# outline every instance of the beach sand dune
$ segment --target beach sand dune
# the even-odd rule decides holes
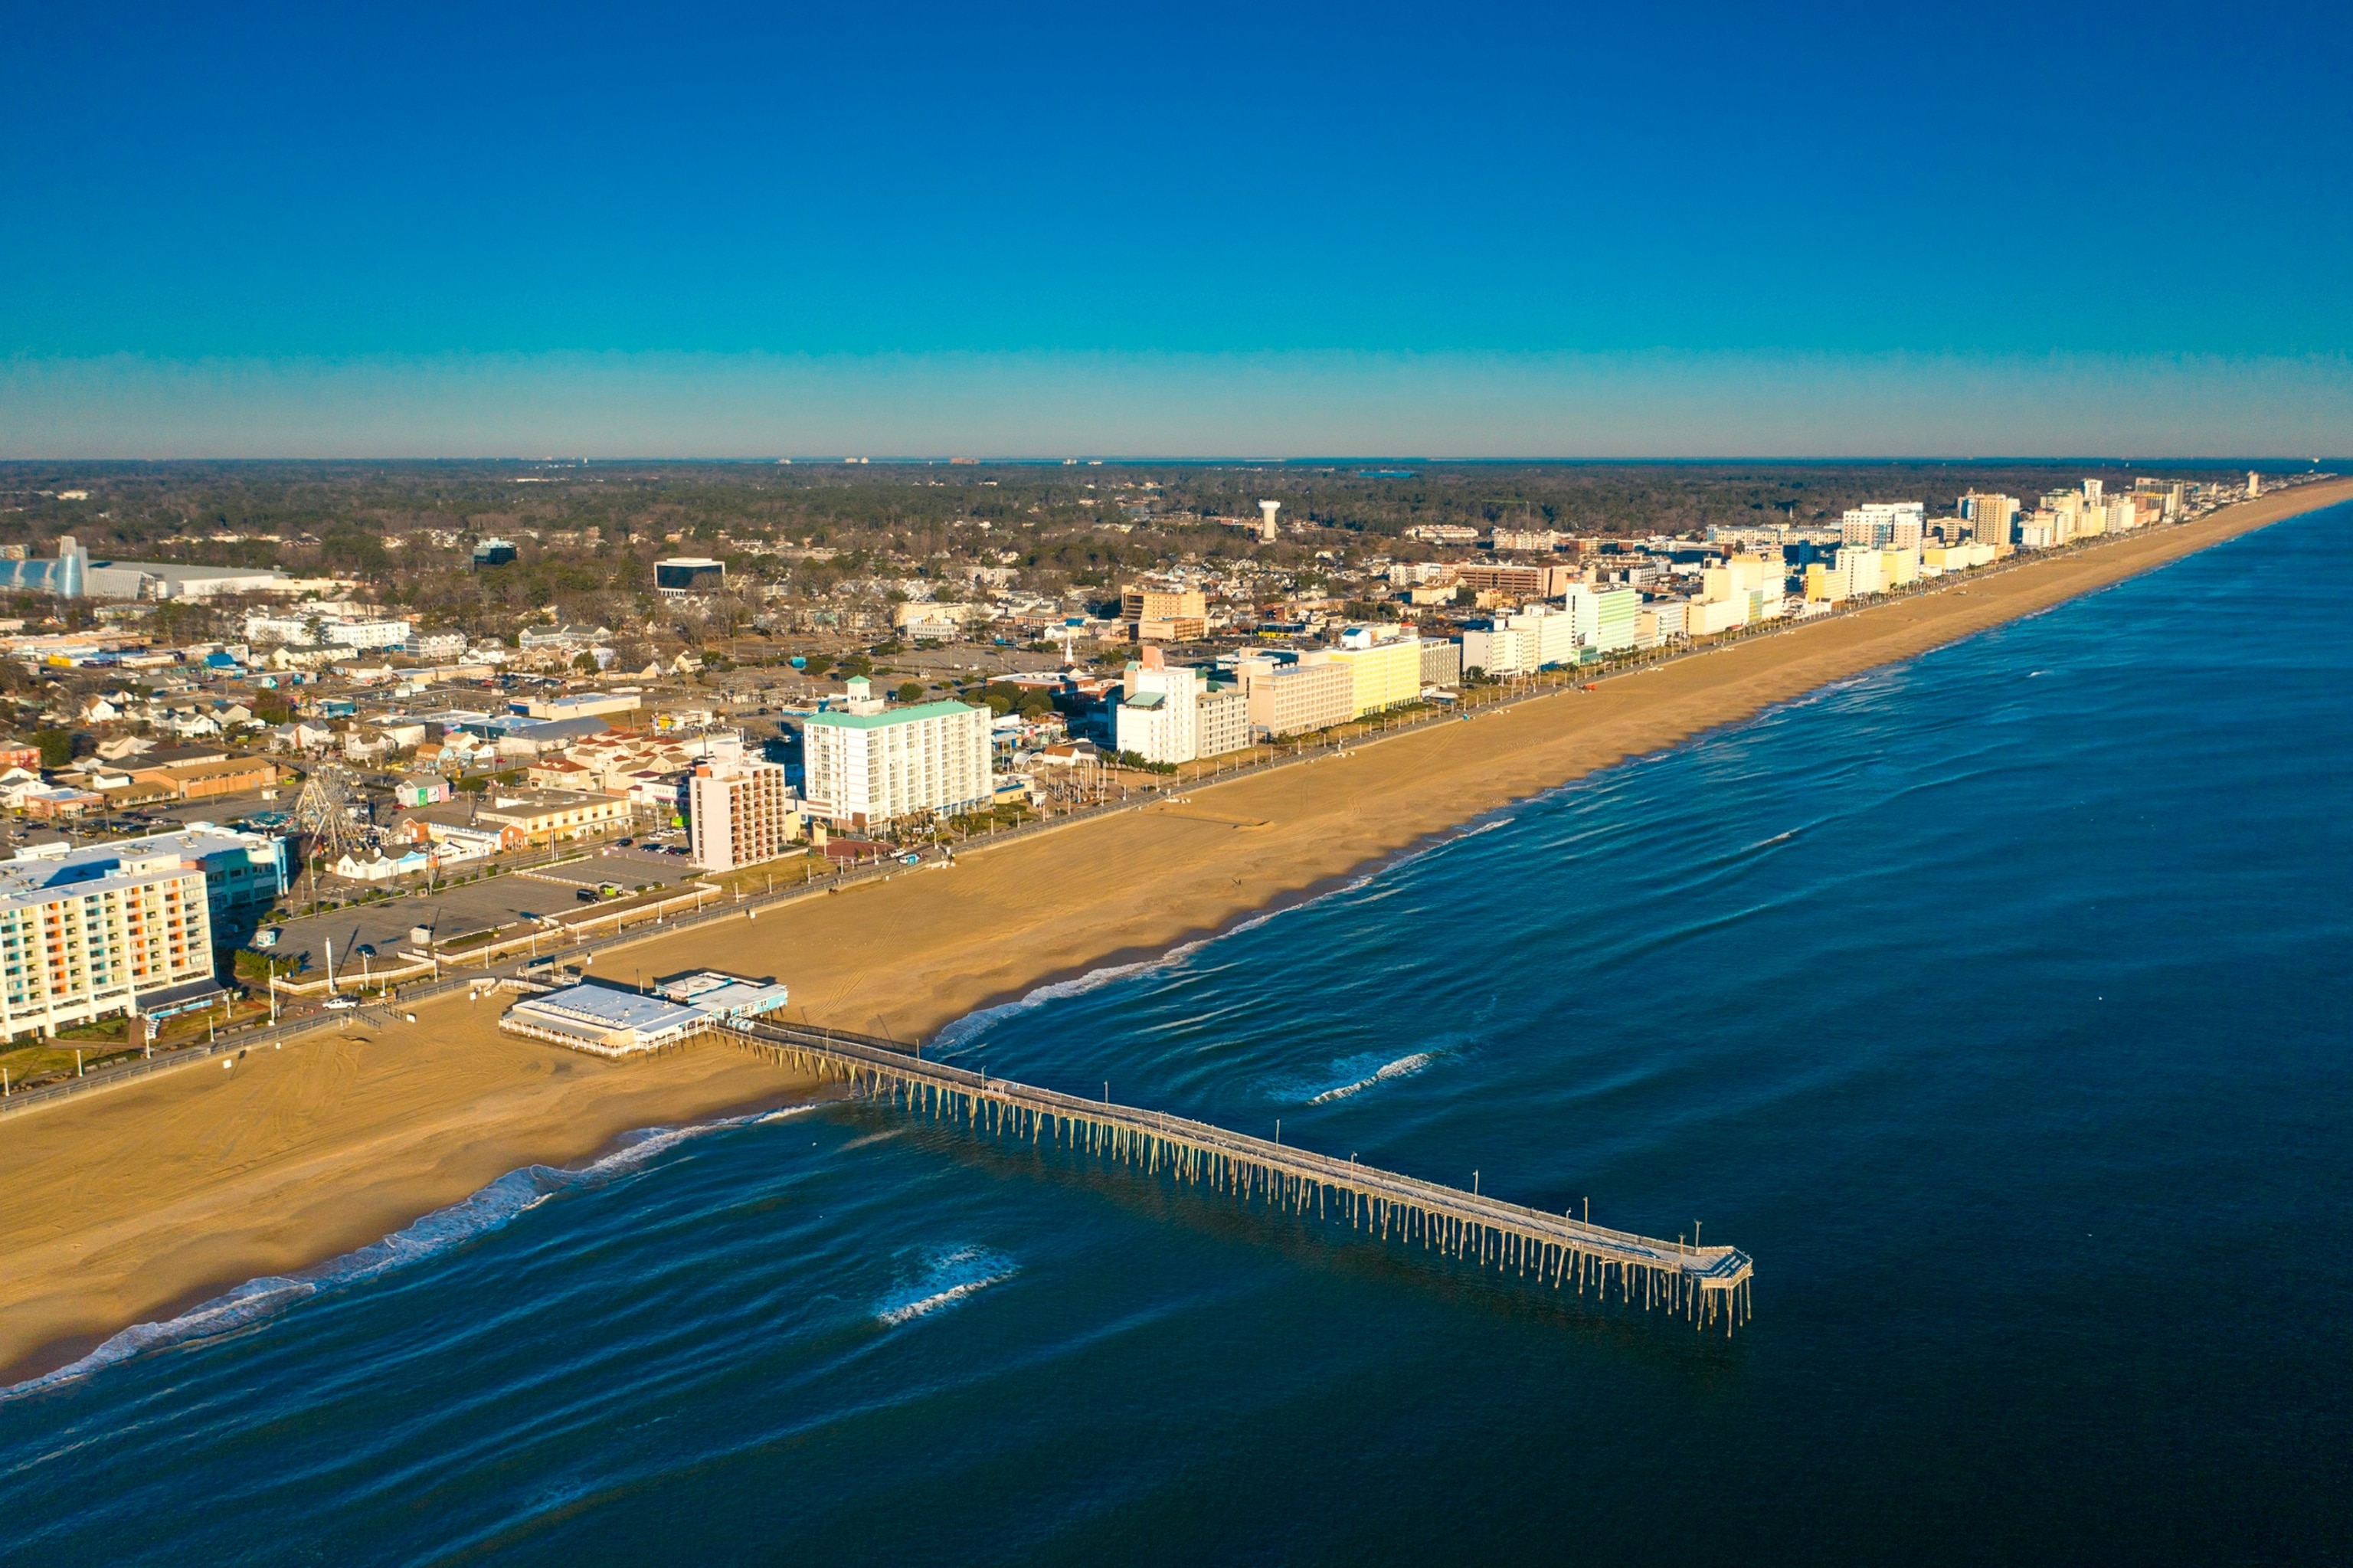
[[[2189,525],[2120,538],[1944,589],[1757,638],[1643,673],[1351,747],[1346,754],[1187,792],[1185,799],[1075,825],[761,915],[599,955],[597,972],[617,979],[713,965],[788,980],[797,1018],[909,1040],[1053,980],[1152,954],[1360,870],[1476,815],[1623,759],[1671,746],[1837,680],[2061,602],[2280,518],[2353,497],[2353,482],[2292,490]],[[624,1131],[779,1103],[810,1088],[743,1052],[712,1044],[644,1062],[609,1064],[498,1034],[494,1001],[454,997],[419,1006],[417,1024],[313,1036],[222,1070],[200,1066],[0,1122],[0,1376],[21,1377],[66,1361],[107,1335],[255,1277],[312,1264],[375,1240],[522,1165],[585,1160]]]

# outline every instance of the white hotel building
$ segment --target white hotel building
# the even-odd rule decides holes
[[[845,709],[811,715],[805,724],[805,790],[808,812],[852,829],[874,828],[900,818],[927,813],[948,814],[984,808],[994,801],[989,710],[946,700],[887,710],[863,680],[852,680]]]

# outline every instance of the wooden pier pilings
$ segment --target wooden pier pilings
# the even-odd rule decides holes
[[[811,1075],[842,1081],[860,1096],[997,1137],[1068,1148],[1129,1164],[1200,1189],[1341,1224],[1388,1244],[1416,1247],[1548,1284],[1685,1317],[1700,1329],[1721,1321],[1726,1333],[1751,1317],[1752,1259],[1732,1245],[1695,1246],[1623,1232],[1160,1113],[1058,1093],[922,1059],[888,1042],[804,1026],[753,1022],[728,1031],[743,1044]]]

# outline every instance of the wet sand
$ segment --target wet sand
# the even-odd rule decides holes
[[[953,869],[922,871],[598,956],[601,975],[649,977],[706,965],[785,979],[793,988],[794,1017],[907,1039],[1054,980],[1164,949],[1382,861],[1472,817],[1626,758],[1667,747],[1823,685],[2086,593],[2283,517],[2353,498],[2353,481],[2268,496],[2184,527],[2153,530],[1714,651],[1646,672],[1352,747],[1347,754],[1187,792],[1182,798],[961,856]],[[418,1006],[418,1024],[312,1036],[222,1070],[203,1065],[0,1122],[0,1382],[61,1365],[125,1324],[157,1319],[248,1278],[311,1265],[371,1242],[524,1164],[579,1161],[627,1131],[786,1102],[811,1087],[733,1048],[711,1044],[645,1062],[612,1064],[498,1034],[494,1003],[456,996]]]

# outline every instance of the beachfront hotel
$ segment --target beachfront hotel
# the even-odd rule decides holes
[[[1320,652],[1311,652],[1289,662],[1271,653],[1256,653],[1240,661],[1237,670],[1246,699],[1249,726],[1255,737],[1278,738],[1314,732],[1348,722],[1354,715],[1354,673],[1346,667],[1331,662]]]
[[[1351,627],[1343,632],[1341,646],[1325,651],[1328,660],[1348,670],[1352,682],[1351,717],[1356,719],[1418,702],[1421,692],[1421,655],[1419,637],[1384,627]]]
[[[0,864],[0,1035],[45,1034],[112,1015],[167,1013],[206,1004],[223,992],[214,975],[214,912],[206,863],[215,860],[248,874],[233,887],[225,885],[226,909],[282,891],[282,865],[256,867],[250,836],[194,831],[68,850],[64,845],[38,846]]]
[[[691,858],[702,869],[723,872],[777,858],[800,832],[804,820],[797,797],[786,781],[786,769],[781,765],[747,757],[697,764],[687,783]]]
[[[1242,749],[1250,743],[1250,701],[1240,688],[1214,685],[1204,670],[1166,663],[1158,648],[1146,646],[1142,660],[1128,663],[1113,716],[1115,750],[1134,755],[1148,764],[1178,764]]]
[[[860,830],[924,813],[949,814],[986,808],[994,799],[989,710],[946,700],[892,709],[871,694],[870,682],[852,679],[843,708],[811,715],[804,726],[806,795],[809,813]]]

